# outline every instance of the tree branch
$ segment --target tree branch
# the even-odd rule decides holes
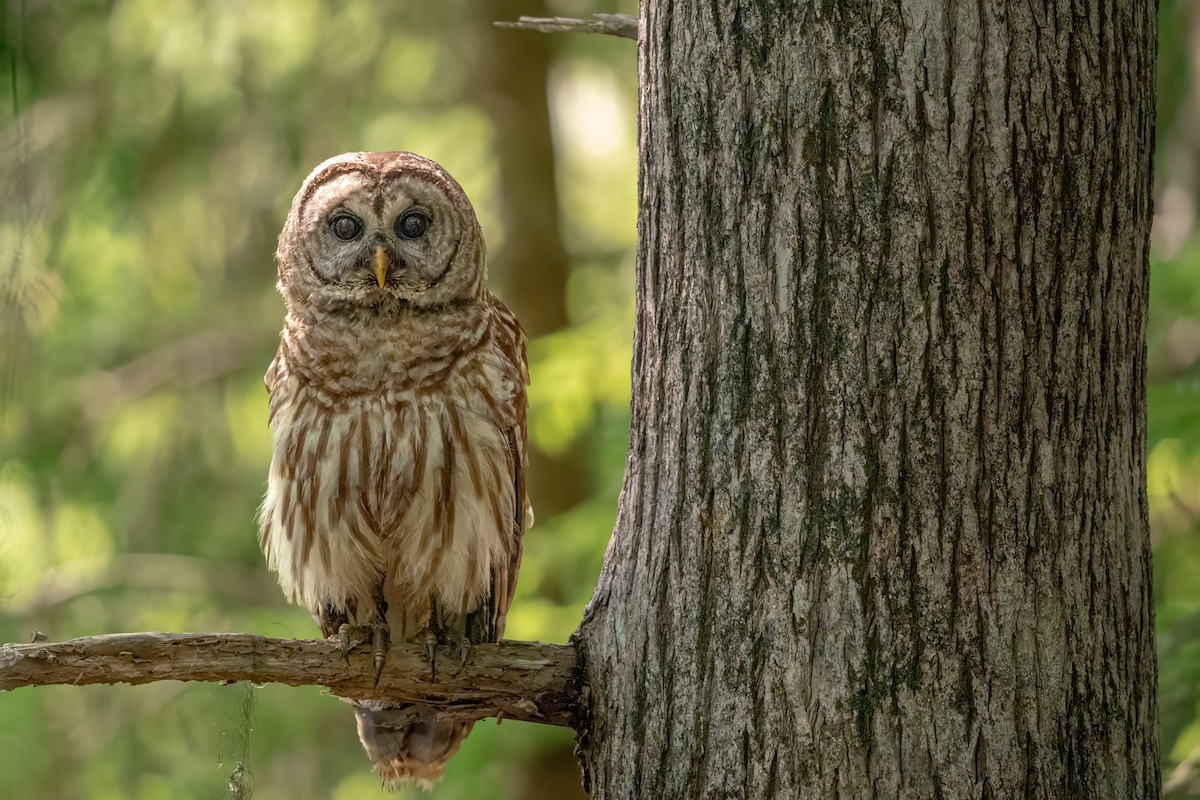
[[[436,681],[429,680],[429,664],[421,647],[410,645],[392,646],[378,686],[374,685],[370,646],[353,647],[346,661],[334,641],[283,639],[246,634],[125,633],[83,637],[60,643],[0,644],[0,691],[38,685],[139,684],[167,680],[231,683],[239,681],[324,686],[338,696],[353,699],[399,700],[430,705],[451,716],[467,720],[497,717],[571,727],[580,691],[575,649],[569,645],[509,641],[472,645],[466,666],[454,675],[459,656],[443,647],[438,654]]]
[[[521,16],[517,22],[501,21],[493,23],[498,27],[513,29],[530,30],[546,33],[559,32],[575,32],[601,34],[637,40],[639,29],[638,19],[630,15],[597,13],[593,15],[594,19],[590,20],[562,17],[535,17]]]

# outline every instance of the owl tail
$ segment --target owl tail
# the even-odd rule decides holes
[[[423,706],[382,707],[372,703],[366,703],[355,707],[359,737],[368,756],[389,789],[395,789],[410,781],[416,781],[428,787],[429,782],[441,777],[446,763],[456,752],[474,724],[441,717],[433,710]]]

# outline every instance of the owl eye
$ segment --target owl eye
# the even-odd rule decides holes
[[[362,230],[362,223],[355,217],[347,213],[341,213],[334,216],[330,221],[330,227],[336,237],[344,241],[349,241],[358,237]]]
[[[424,235],[430,223],[429,217],[423,212],[415,210],[409,210],[399,216],[395,221],[394,228],[396,235],[403,239],[417,239]]]

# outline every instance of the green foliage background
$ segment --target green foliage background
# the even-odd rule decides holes
[[[523,232],[504,229],[496,129],[474,57],[499,9],[472,0],[258,0],[242,3],[195,0],[7,0],[0,32],[0,393],[0,641],[26,640],[36,628],[56,639],[99,632],[146,630],[226,630],[311,638],[316,632],[306,611],[285,606],[258,552],[254,519],[270,456],[262,375],[274,351],[283,308],[274,290],[273,243],[295,189],[313,164],[342,151],[408,149],[430,156],[453,172],[474,199],[492,252]],[[531,434],[541,452],[580,461],[578,500],[539,521],[527,538],[522,575],[507,634],[514,638],[566,641],[590,595],[616,511],[628,421],[636,203],[636,70],[633,44],[599,37],[559,36],[548,82],[563,241],[569,257],[565,328],[532,341]],[[140,687],[40,688],[0,696],[0,797],[45,798],[359,798],[383,796],[357,743],[349,708],[318,690],[161,684]],[[1155,548],[1164,771],[1175,796],[1200,796],[1193,762],[1200,762],[1200,240],[1194,234],[1200,144],[1191,133],[1200,117],[1193,72],[1200,63],[1200,17],[1190,0],[1163,0],[1158,158],[1163,211],[1178,211],[1155,241],[1152,288],[1149,484]],[[578,785],[568,733],[513,723],[480,723],[432,797],[568,797]],[[550,12],[635,11],[635,2],[559,1]]]

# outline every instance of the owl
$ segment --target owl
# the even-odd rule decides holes
[[[260,544],[288,599],[310,608],[325,637],[337,637],[345,649],[364,639],[373,643],[377,679],[389,640],[424,644],[434,676],[436,646],[449,644],[465,663],[470,643],[499,641],[514,591],[525,529],[533,517],[524,493],[527,364],[524,334],[511,311],[486,288],[485,244],[472,206],[459,184],[438,164],[409,152],[344,154],[322,163],[306,178],[291,207],[277,247],[278,287],[287,307],[279,349],[266,374],[273,445],[267,492],[260,513]],[[446,718],[428,707],[371,701],[355,703],[360,740],[386,784],[438,778],[472,726]]]

